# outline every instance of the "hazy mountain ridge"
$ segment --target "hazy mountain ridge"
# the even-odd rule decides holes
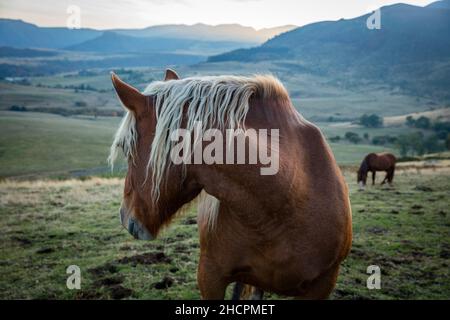
[[[73,30],[66,28],[47,28],[39,27],[33,24],[25,22],[21,20],[4,19],[0,19],[0,46],[6,46],[20,48],[42,48],[59,49],[89,40],[99,36],[103,33],[97,30],[89,29],[81,29]]]
[[[0,46],[5,46],[21,48],[46,48],[57,49],[68,48],[82,44],[83,42],[90,41],[103,35],[112,32],[126,36],[146,38],[165,38],[181,40],[212,41],[216,43],[221,42],[229,42],[255,45],[261,43],[282,32],[295,28],[295,26],[285,26],[256,30],[251,27],[247,27],[236,24],[211,26],[206,24],[184,25],[167,25],[153,26],[142,29],[123,29],[101,30],[88,29],[84,28],[80,29],[70,29],[62,27],[39,27],[33,24],[22,21],[23,20],[0,19]]]
[[[290,25],[282,26],[271,28],[265,28],[257,30],[251,27],[244,26],[237,24],[225,24],[213,26],[200,23],[192,25],[168,25],[152,26],[142,29],[126,30],[128,29],[116,29],[111,31],[122,34],[138,37],[151,37],[174,38],[178,38],[208,41],[230,41],[256,44],[261,43],[279,34],[296,28],[296,26]]]
[[[107,31],[100,36],[82,43],[67,47],[66,50],[75,51],[84,51],[110,53],[152,53],[156,52],[165,53],[188,53],[202,55],[211,55],[239,48],[251,46],[247,43],[228,41],[218,41],[196,40],[180,38],[144,37],[139,37],[122,34],[111,31]]]

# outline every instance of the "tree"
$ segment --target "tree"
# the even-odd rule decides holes
[[[424,146],[426,150],[427,153],[433,153],[443,151],[443,146],[440,144],[438,136],[436,134],[432,134],[434,135],[431,135],[424,140]]]
[[[365,114],[360,117],[360,124],[366,127],[373,128],[375,128],[382,127],[383,123],[383,118],[375,114],[373,114],[369,115]]]
[[[397,145],[399,149],[401,156],[403,157],[407,156],[409,152],[411,149],[410,141],[407,135],[400,135],[397,140]]]
[[[397,137],[396,143],[399,149],[402,156],[407,156],[408,154],[412,154],[423,155],[427,150],[425,141],[424,136],[422,132],[413,132],[415,133],[405,135],[401,135]],[[433,141],[430,142],[433,143]]]
[[[411,127],[415,127],[415,121],[413,117],[411,116],[407,116],[406,118],[406,122],[405,122],[407,126]]]
[[[430,119],[424,116],[422,116],[415,120],[415,126],[416,128],[425,129],[429,129],[431,127],[431,123]]]
[[[349,141],[356,144],[358,143],[362,140],[357,133],[351,132],[346,132],[345,134],[345,138]]]
[[[426,150],[424,140],[424,136],[422,132],[415,132],[410,135],[410,141],[412,148],[416,154],[420,156],[424,154]]]
[[[328,139],[332,142],[338,142],[342,139],[341,138],[338,134],[337,136],[331,137]]]

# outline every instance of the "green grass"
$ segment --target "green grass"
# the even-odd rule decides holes
[[[83,170],[93,169],[93,173],[97,174],[107,172],[107,165],[106,160],[113,135],[119,124],[121,118],[113,117],[100,117],[96,119],[88,116],[68,117],[41,113],[0,111],[0,177],[27,176],[36,175],[57,177],[70,175],[70,171],[75,171],[74,175],[84,175]],[[343,164],[358,164],[368,152],[395,151],[391,149],[366,144],[330,143],[338,163]],[[364,128],[342,127],[335,128],[328,123],[319,123],[326,136],[334,136],[338,132],[342,137],[345,131],[366,132]],[[384,129],[371,129],[369,134],[384,134]],[[403,131],[395,128],[385,128],[389,134]]]
[[[63,109],[81,111],[82,108],[74,106],[76,102],[85,102],[87,107],[92,108],[104,109],[117,111],[121,110],[120,104],[112,91],[104,93],[89,91],[82,91],[76,92],[72,89],[62,89],[39,87],[28,85],[27,86],[0,81],[0,110],[8,110],[12,106],[23,106],[30,110],[38,108],[43,109]]]
[[[55,173],[77,169],[84,169],[107,166],[106,161],[113,135],[119,124],[120,118],[73,118],[47,114],[0,111],[0,177],[36,174]]]
[[[186,214],[180,217],[153,242],[136,241],[120,226],[118,215],[122,190],[122,179],[92,179],[87,180],[0,182],[0,299],[22,298],[29,299],[108,299],[115,298],[138,299],[199,299],[199,293],[196,282],[196,273],[199,251],[195,206]],[[450,299],[449,265],[450,261],[449,171],[425,171],[420,172],[398,171],[393,189],[376,186],[367,188],[365,192],[358,192],[353,172],[346,172],[346,179],[349,185],[353,214],[354,239],[352,251],[343,264],[332,299]],[[66,285],[66,267],[74,264],[81,268],[81,290],[67,290]],[[366,289],[368,265],[378,265],[381,269],[381,290]],[[158,289],[162,283],[172,283],[168,288]],[[268,293],[267,299],[281,298]]]
[[[355,165],[360,163],[368,153],[375,152],[391,152],[396,153],[396,150],[386,147],[363,144],[337,143],[330,143],[333,153],[338,164],[343,165]]]

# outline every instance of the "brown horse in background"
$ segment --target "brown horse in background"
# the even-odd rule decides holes
[[[370,153],[363,160],[357,173],[357,182],[362,189],[366,184],[368,172],[372,172],[372,185],[376,184],[375,183],[376,171],[386,171],[386,175],[384,179],[381,183],[382,185],[387,182],[391,185],[394,177],[396,158],[393,154],[389,153]]]
[[[200,237],[200,255],[197,280],[203,299],[223,299],[228,284],[237,282],[280,294],[308,299],[323,299],[328,297],[335,286],[340,265],[350,250],[352,239],[351,210],[347,186],[330,149],[318,128],[301,117],[293,106],[286,91],[279,81],[270,76],[243,77],[223,76],[180,79],[174,71],[167,70],[165,80],[152,83],[143,94],[112,74],[113,85],[127,112],[112,146],[111,158],[116,157],[116,148],[122,148],[129,162],[120,214],[122,224],[135,238],[149,240],[155,238],[164,225],[168,224],[183,205],[200,196],[198,221]],[[279,147],[270,151],[279,154],[279,171],[273,175],[260,175],[261,164],[249,164],[247,153],[245,164],[234,165],[212,164],[169,164],[165,156],[170,150],[169,135],[172,128],[189,128],[196,118],[210,119],[208,128],[221,123],[228,125],[236,119],[245,129],[278,128],[280,140]]]

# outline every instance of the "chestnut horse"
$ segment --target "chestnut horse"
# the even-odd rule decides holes
[[[167,69],[165,81],[152,82],[142,94],[112,73],[112,82],[118,96],[127,111],[111,148],[110,160],[112,164],[121,148],[128,159],[128,166],[120,215],[122,225],[137,239],[154,239],[163,226],[169,223],[182,206],[199,196],[198,222],[200,238],[200,255],[197,278],[202,299],[223,299],[228,284],[236,282],[279,294],[308,299],[327,299],[335,285],[340,265],[350,250],[352,239],[351,211],[347,186],[330,149],[318,128],[301,117],[293,106],[286,90],[278,80],[271,76],[238,77],[234,76],[215,76],[180,79],[174,71]],[[273,175],[262,175],[260,170],[265,163],[250,164],[247,153],[243,164],[227,165],[221,162],[193,164],[174,164],[168,157],[175,145],[170,141],[171,131],[181,128],[191,131],[196,120],[203,120],[206,129],[215,127],[223,132],[230,127],[261,129],[279,129],[279,147],[274,149],[271,140],[266,147],[278,156],[279,170]],[[253,145],[255,141],[247,140],[246,145]]]
[[[396,158],[393,154],[389,153],[370,153],[363,160],[357,173],[357,182],[362,189],[366,184],[368,172],[371,171],[372,173],[372,185],[376,184],[375,183],[376,171],[386,171],[386,175],[384,179],[381,183],[383,185],[386,181],[391,185],[393,180],[394,175],[396,162]]]

